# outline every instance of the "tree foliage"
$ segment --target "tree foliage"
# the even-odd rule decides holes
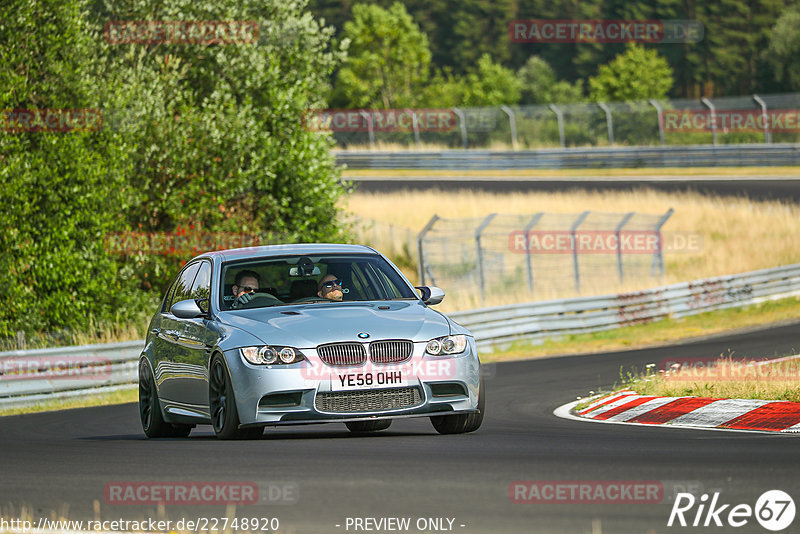
[[[373,4],[358,4],[353,7],[353,20],[344,23],[343,42],[348,44],[348,56],[338,74],[334,101],[355,108],[402,108],[419,104],[420,93],[428,78],[431,55],[427,38],[400,2],[396,2],[387,10]]]
[[[15,0],[0,7],[0,83],[0,109],[97,108],[105,118],[100,132],[22,132],[0,135],[0,243],[5,251],[0,264],[0,338],[15,331],[87,326],[90,316],[99,321],[133,316],[154,293],[158,294],[187,256],[120,254],[108,246],[108,234],[130,231],[170,233],[182,227],[213,236],[222,233],[256,234],[266,242],[335,240],[343,238],[338,221],[339,199],[343,192],[327,135],[304,128],[305,110],[323,107],[329,77],[340,55],[328,47],[332,31],[322,27],[298,1],[173,1],[166,4],[148,0],[89,3],[85,0]],[[259,29],[257,42],[234,44],[111,44],[101,37],[103,25],[112,20],[257,21]]]
[[[582,85],[579,81],[573,84],[563,80],[557,80],[554,70],[545,60],[537,56],[531,56],[527,62],[518,70],[517,74],[521,87],[521,103],[528,104],[569,103],[581,101],[583,96]]]
[[[655,50],[648,50],[641,46],[629,45],[624,53],[619,55],[606,65],[600,67],[597,75],[590,78],[589,83],[590,97],[596,101],[627,101],[665,98],[673,83],[672,71],[665,59],[659,56]]]

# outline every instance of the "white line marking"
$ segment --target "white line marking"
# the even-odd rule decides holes
[[[637,406],[632,408],[614,416],[608,418],[607,420],[614,421],[627,421],[652,410],[667,404],[679,398],[676,397],[657,397]]]
[[[639,395],[632,394],[630,395],[626,395],[619,398],[613,402],[606,404],[591,412],[586,414],[587,417],[593,418],[606,412],[628,403],[642,397]]]
[[[635,392],[628,390],[622,390],[606,396],[601,395],[597,396],[598,399],[589,404],[587,407],[581,410],[582,413],[585,413],[591,410],[605,402],[608,402],[612,400],[621,396],[626,395],[634,394]]]
[[[761,400],[735,399],[722,399],[696,409],[690,412],[676,418],[666,423],[670,425],[680,424],[684,424],[707,427],[715,427],[732,420],[753,410],[763,405],[775,401]]]

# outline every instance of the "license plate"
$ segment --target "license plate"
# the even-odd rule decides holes
[[[335,373],[331,375],[331,389],[335,391],[348,390],[375,389],[379,388],[407,386],[407,381],[403,379],[402,371],[368,371],[366,372],[344,373]]]

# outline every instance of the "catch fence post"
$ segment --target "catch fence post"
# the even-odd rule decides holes
[[[755,93],[752,98],[758,103],[761,108],[762,112],[762,116],[764,136],[764,142],[767,144],[771,144],[772,140],[771,133],[769,127],[767,111],[767,106],[764,100],[757,95]]]
[[[467,127],[466,122],[466,118],[464,112],[457,107],[453,107],[452,111],[458,116],[463,148],[466,149],[468,148]]]
[[[534,284],[532,267],[531,262],[530,239],[530,232],[535,225],[537,224],[544,214],[543,212],[538,212],[528,223],[524,229],[526,253],[526,272],[529,291],[533,291]]]
[[[717,129],[716,110],[714,105],[707,97],[702,97],[701,102],[709,109],[713,139],[713,145],[716,146],[717,144]]]
[[[514,150],[518,150],[518,141],[516,124],[515,115],[512,109],[505,105],[501,105],[501,110],[505,112],[509,119],[509,123],[511,135],[512,147]]]
[[[656,251],[654,253],[653,260],[651,266],[651,276],[654,276],[656,267],[658,266],[661,276],[664,276],[665,272],[665,265],[663,251],[663,241],[661,233],[661,229],[674,212],[673,208],[669,208],[669,209],[656,224],[655,229],[657,241]]]
[[[612,114],[610,109],[605,102],[598,102],[597,104],[604,112],[606,117],[608,137],[609,145],[612,146],[614,145],[614,138],[613,127]]]
[[[590,213],[590,211],[585,211],[577,218],[571,227],[570,230],[571,243],[573,255],[574,281],[576,293],[580,293],[580,277],[576,236],[577,229],[583,222]]]
[[[616,225],[615,231],[617,251],[618,274],[620,283],[622,283],[624,279],[623,263],[622,258],[622,250],[620,236],[621,229],[625,226],[630,219],[636,212],[628,212],[623,218],[617,226]]]
[[[663,111],[659,103],[654,99],[650,99],[649,102],[656,110],[658,115],[658,124],[660,143],[662,146],[665,145],[665,139],[663,119]]]
[[[372,115],[370,111],[368,114],[368,112],[364,110],[360,111],[361,116],[365,118],[367,122],[368,131],[368,135],[371,148],[375,149],[374,148],[375,144],[374,130],[373,125]]]
[[[418,149],[421,145],[419,129],[418,119],[415,111],[409,108],[407,108],[404,110],[411,115],[412,119],[412,125],[414,134],[415,144]]]
[[[560,109],[554,104],[548,104],[549,108],[556,114],[558,125],[560,140],[560,144],[562,148],[565,148],[565,132],[564,128],[563,115]]]
[[[485,298],[485,275],[483,267],[483,256],[481,242],[481,237],[482,233],[496,215],[496,213],[492,213],[487,216],[476,229],[475,234],[476,249],[477,255],[476,255],[479,279],[479,284],[481,298],[482,302]]]
[[[424,257],[423,242],[425,235],[428,233],[439,218],[435,213],[418,235],[417,238],[418,262],[418,277],[420,286],[425,286],[425,269],[424,265],[425,261]]]

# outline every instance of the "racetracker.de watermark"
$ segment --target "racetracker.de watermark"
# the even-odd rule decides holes
[[[442,380],[451,379],[457,376],[456,362],[451,358],[444,358],[437,360],[430,359],[422,360],[415,359],[404,363],[394,364],[374,364],[370,362],[361,365],[345,366],[339,366],[334,369],[326,366],[306,366],[301,371],[301,375],[304,379],[315,380],[328,380],[337,385],[343,387],[398,385],[403,382],[414,379],[429,380]]]
[[[579,230],[574,231],[566,230],[517,230],[509,233],[508,246],[511,252],[517,254],[654,254],[662,252],[671,253],[698,253],[702,251],[703,240],[699,233],[678,231],[662,232],[651,230]]]
[[[698,358],[663,359],[659,362],[658,370],[665,380],[675,382],[717,381],[719,382],[734,381],[792,382],[800,381],[800,365],[789,365],[780,360],[738,358],[710,358],[696,357]]]
[[[257,43],[259,36],[259,24],[254,21],[178,21],[145,20],[141,21],[110,21],[105,24],[103,34],[104,40],[110,44],[132,44],[155,45],[163,44],[172,45],[180,44],[209,45],[250,44]]]
[[[703,40],[704,30],[702,23],[692,20],[606,20],[588,19],[584,20],[574,19],[551,20],[539,19],[512,20],[508,27],[510,41],[516,43],[650,43],[695,43]]]
[[[17,109],[5,109],[0,111],[0,131],[10,133],[33,132],[58,132],[62,133],[73,132],[99,131],[103,125],[103,115],[100,110],[88,108],[76,109],[52,109],[48,108],[30,109]]]
[[[754,132],[795,133],[800,132],[800,110],[792,109],[774,109],[765,111],[750,109],[728,110],[666,110],[662,112],[662,120],[664,131],[674,133],[686,133],[709,132],[716,130],[720,130],[724,132]]]
[[[424,132],[446,132],[453,131],[458,124],[458,117],[452,109],[393,109],[375,110],[353,109],[328,109],[330,110],[310,111],[304,114],[303,119],[304,126],[309,130],[315,131],[326,130],[337,132],[411,132],[415,131]]]
[[[142,254],[149,255],[183,256],[194,255],[209,251],[253,247],[258,246],[261,241],[260,237],[254,234],[238,233],[214,232],[207,233],[190,229],[178,229],[173,232],[122,232],[107,234],[104,241],[106,250],[113,254],[126,255]]]
[[[514,503],[557,504],[591,504],[613,504],[617,503],[632,504],[652,504],[661,502],[664,498],[664,486],[661,481],[629,480],[519,480],[509,483],[508,493],[509,499]]]
[[[109,505],[218,505],[295,504],[299,499],[299,489],[297,484],[293,482],[216,481],[117,481],[107,483],[104,488],[104,500]]]
[[[112,364],[109,358],[102,356],[77,354],[75,355],[41,356],[12,356],[3,358],[0,362],[0,381],[6,381],[44,379],[106,380],[111,376]]]

